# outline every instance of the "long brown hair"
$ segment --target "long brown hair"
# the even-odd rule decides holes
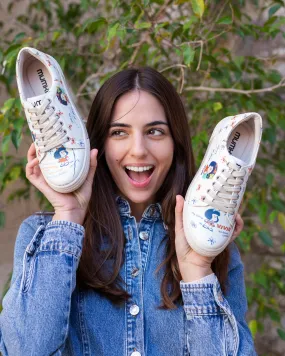
[[[125,239],[115,198],[117,188],[113,180],[105,158],[104,145],[107,137],[115,103],[124,94],[133,90],[143,90],[155,96],[164,108],[174,143],[174,156],[171,167],[165,180],[156,195],[156,202],[161,203],[163,219],[168,228],[166,237],[166,257],[158,269],[165,265],[165,273],[161,284],[162,308],[171,309],[176,307],[175,302],[181,302],[181,292],[179,283],[182,278],[179,269],[175,248],[175,201],[177,193],[184,196],[195,173],[195,167],[192,149],[190,131],[186,113],[181,99],[172,84],[160,73],[148,67],[125,69],[114,75],[105,82],[98,92],[94,100],[88,117],[87,128],[90,139],[91,148],[98,148],[98,159],[97,168],[93,183],[92,193],[84,223],[85,235],[82,254],[77,274],[77,283],[83,288],[91,288],[118,304],[130,297],[124,288],[124,282],[118,273],[124,261],[124,251]],[[229,254],[227,250],[216,257],[212,265],[213,270],[216,274],[224,290],[227,273]]]

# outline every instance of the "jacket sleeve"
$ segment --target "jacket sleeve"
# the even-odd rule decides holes
[[[228,356],[232,355],[237,356],[256,356],[253,340],[245,318],[247,310],[247,304],[243,271],[243,266],[238,249],[234,242],[229,245],[231,258],[228,273],[227,294],[223,296],[217,277],[213,283],[185,283],[181,281],[180,284],[187,322],[187,342],[188,350],[190,355],[201,355],[205,356],[222,355]]]
[[[61,355],[60,351],[64,346],[68,333],[71,300],[71,296],[76,284],[76,272],[81,254],[84,229],[81,225],[66,221],[51,221],[47,225],[37,224],[35,219],[41,219],[37,216],[31,216],[22,223],[19,229],[15,245],[13,274],[10,288],[2,301],[3,309],[0,318],[0,350],[3,356],[37,355]]]

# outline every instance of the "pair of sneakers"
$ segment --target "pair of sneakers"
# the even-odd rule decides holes
[[[243,196],[248,178],[254,166],[261,138],[262,122],[260,115],[256,113],[248,113],[240,115],[228,117],[219,122],[213,132],[205,157],[186,194],[183,214],[184,230],[188,242],[195,251],[206,256],[214,256],[221,252],[229,242],[234,229],[236,215]],[[85,180],[89,170],[90,158],[90,144],[85,125],[77,109],[59,64],[54,58],[33,48],[25,47],[19,52],[16,68],[18,85],[21,101],[24,108],[28,123],[36,148],[36,152],[42,173],[48,184],[55,190],[62,193],[72,192],[80,187]]]

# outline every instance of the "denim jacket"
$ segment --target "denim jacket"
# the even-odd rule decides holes
[[[0,316],[0,350],[4,356],[46,356],[50,355],[77,356],[189,356],[256,355],[252,338],[245,319],[247,308],[243,271],[243,267],[237,247],[234,243],[230,243],[230,262],[228,272],[228,292],[224,297],[215,274],[213,283],[188,283],[180,282],[183,302],[177,309],[165,310],[156,308],[161,304],[160,287],[164,269],[155,274],[156,267],[165,259],[165,236],[167,227],[163,223],[160,204],[152,204],[147,207],[137,228],[136,220],[131,214],[129,203],[121,197],[116,197],[117,204],[126,239],[125,250],[125,261],[121,268],[120,274],[126,283],[126,289],[133,297],[121,306],[115,306],[105,297],[93,290],[83,290],[76,286],[76,272],[81,254],[84,229],[81,225],[67,221],[51,221],[51,216],[39,214],[30,216],[20,226],[15,246],[13,275],[10,288],[3,300],[3,310]]]

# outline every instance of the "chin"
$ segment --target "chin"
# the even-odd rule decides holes
[[[144,192],[142,191],[140,192],[130,192],[126,193],[126,191],[123,195],[127,198],[126,199],[134,203],[139,204],[146,203],[153,202],[154,198],[155,195],[148,192]]]

